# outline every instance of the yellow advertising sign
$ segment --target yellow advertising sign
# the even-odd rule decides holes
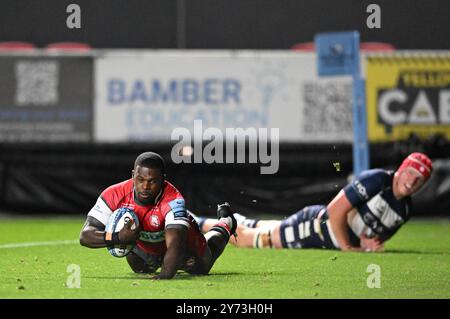
[[[438,56],[396,56],[370,57],[367,61],[366,95],[367,99],[368,137],[370,142],[383,142],[407,139],[412,133],[424,139],[440,133],[450,141],[450,54]]]

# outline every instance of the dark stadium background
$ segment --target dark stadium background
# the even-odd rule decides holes
[[[60,0],[30,1],[2,0],[0,14],[0,41],[20,40],[33,42],[39,47],[57,41],[78,41],[88,43],[94,48],[197,49],[263,49],[288,50],[296,43],[312,41],[315,33],[326,31],[360,30],[362,41],[369,41],[390,43],[398,49],[450,50],[447,0],[417,1],[376,1],[382,8],[382,28],[369,30],[365,25],[367,16],[364,8],[375,1],[291,0],[150,0],[144,1],[128,0],[64,1]],[[168,179],[178,187],[186,198],[188,208],[202,214],[214,214],[214,204],[227,200],[242,212],[251,215],[263,213],[287,216],[305,205],[327,203],[345,183],[352,169],[352,148],[350,144],[340,143],[314,145],[297,143],[280,144],[280,169],[277,175],[259,175],[259,165],[243,165],[173,164],[170,160],[171,144],[93,144],[36,143],[22,144],[1,143],[0,148],[0,210],[17,213],[86,214],[105,187],[130,177],[133,161],[141,151],[154,150],[164,156],[168,165]],[[371,167],[395,168],[410,151],[425,151],[431,158],[440,159],[434,179],[415,198],[415,214],[444,215],[450,212],[449,160],[450,156],[450,144],[444,138],[437,136],[423,141],[412,135],[408,141],[371,145]],[[70,30],[65,27],[65,9],[69,3],[78,3],[82,9],[82,28]],[[337,172],[331,162],[339,162],[342,168]]]
[[[315,33],[327,31],[358,30],[361,34],[362,41],[379,41],[393,44],[398,49],[450,49],[448,38],[448,1],[442,0],[380,0],[376,1],[366,0],[216,0],[95,0],[37,0],[2,0],[0,14],[0,41],[15,40],[31,41],[40,46],[57,41],[79,41],[86,42],[97,48],[156,48],[219,49],[289,49],[294,43],[312,41]],[[82,12],[82,28],[70,30],[64,27],[66,19],[65,8],[72,3],[80,5]],[[373,2],[381,6],[381,29],[368,29],[366,25],[367,16],[366,7]]]

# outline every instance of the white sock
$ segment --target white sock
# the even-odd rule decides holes
[[[244,225],[244,223],[247,218],[245,216],[238,213],[235,213],[233,214],[236,219],[238,224],[243,225]]]
[[[237,221],[237,222],[238,225],[242,225],[249,228],[255,228],[257,224],[258,220],[256,219],[250,219],[245,216],[238,213],[235,213],[233,214]]]

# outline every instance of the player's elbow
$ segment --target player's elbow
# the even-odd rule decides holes
[[[85,237],[83,233],[84,232],[81,232],[79,238],[79,242],[81,246],[89,247],[88,246],[88,242],[87,242]]]
[[[87,231],[81,231],[80,235],[79,240],[80,245],[85,247],[92,248],[94,247],[91,244],[91,243],[88,238],[89,238]]]

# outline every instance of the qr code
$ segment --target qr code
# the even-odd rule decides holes
[[[303,133],[309,136],[328,136],[335,139],[337,133],[341,139],[347,139],[352,137],[352,87],[351,82],[333,81],[326,82],[307,82],[304,84]]]
[[[16,84],[15,100],[16,105],[23,106],[34,105],[38,106],[53,105],[58,104],[58,92],[59,70],[59,66],[57,61],[18,61],[15,66]]]

